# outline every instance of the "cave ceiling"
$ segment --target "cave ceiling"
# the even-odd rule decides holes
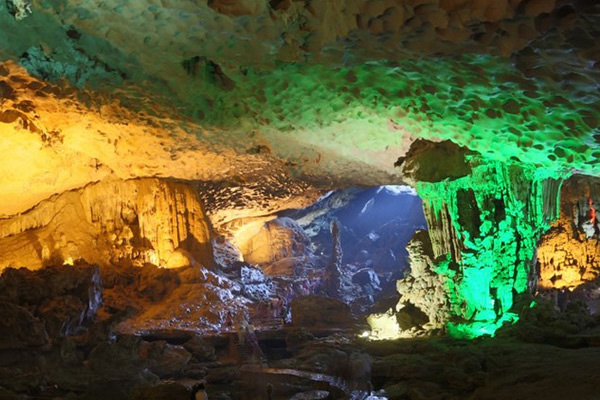
[[[600,5],[597,1],[511,0],[214,0],[9,0],[0,2],[0,151],[4,155],[0,165],[1,217],[21,212],[51,195],[109,178],[164,177],[241,186],[280,193],[286,205],[302,195],[315,198],[320,190],[351,184],[403,183],[406,179],[394,164],[417,139],[454,142],[484,159],[532,165],[547,175],[577,172],[596,176],[600,168]]]

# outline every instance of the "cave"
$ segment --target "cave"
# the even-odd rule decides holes
[[[600,389],[600,124],[600,2],[583,0],[108,0],[0,0],[0,394],[0,399],[188,399],[253,400],[596,399]]]

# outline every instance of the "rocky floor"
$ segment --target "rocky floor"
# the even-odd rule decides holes
[[[288,304],[292,319],[258,318],[275,310],[259,306],[271,304],[247,297],[254,285],[266,285],[255,280],[229,279],[220,273],[191,269],[167,270],[149,266],[133,270],[127,268],[109,269],[83,265],[50,267],[37,271],[7,269],[0,277],[0,399],[189,399],[194,385],[204,381],[210,400],[302,400],[333,399],[374,400],[543,399],[600,400],[600,315],[591,315],[585,302],[574,295],[561,302],[547,293],[520,301],[524,304],[518,324],[500,329],[495,338],[460,340],[443,337],[371,341],[361,335],[369,327],[339,300],[301,293]],[[241,334],[239,315],[249,315],[255,326]]]
[[[513,336],[464,341],[445,338],[428,338],[373,342],[358,338],[355,332],[287,327],[276,331],[257,332],[258,342],[263,354],[253,355],[251,346],[239,346],[236,333],[205,337],[200,337],[185,331],[159,331],[143,336],[119,336],[115,341],[99,343],[90,352],[88,343],[70,337],[56,342],[49,348],[33,350],[1,350],[0,399],[190,399],[190,388],[199,381],[206,382],[206,389],[210,399],[234,400],[285,399],[400,399],[404,400],[445,399],[553,399],[594,400],[600,398],[600,329],[590,330],[586,333],[567,337],[561,346],[527,342]]]

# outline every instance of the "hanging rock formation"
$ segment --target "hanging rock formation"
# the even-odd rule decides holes
[[[417,191],[423,199],[424,209],[429,228],[428,234],[431,241],[431,256],[410,256],[415,268],[408,277],[398,282],[398,288],[408,313],[422,313],[436,329],[445,324],[452,335],[470,337],[494,333],[503,323],[518,319],[511,309],[518,294],[534,289],[535,271],[532,267],[538,239],[558,215],[558,194],[561,181],[544,175],[532,168],[498,163],[483,162],[473,154],[458,151],[451,160],[454,164],[463,165],[462,172],[454,176],[439,176],[440,169],[430,169],[421,165],[433,162],[437,155],[448,151],[449,143],[416,143],[409,153],[409,158],[400,160],[397,164],[409,178],[415,180]],[[425,286],[440,294],[439,281],[419,281],[419,276],[428,270],[433,270],[444,282],[444,296],[433,295],[436,300],[427,302],[413,297],[411,290]],[[374,316],[372,325],[400,331],[390,320],[395,313],[393,309],[386,315]],[[445,300],[449,305],[446,313],[436,311],[444,309]],[[420,249],[428,248],[421,239]],[[421,317],[421,325],[427,321]],[[395,312],[400,312],[401,303]]]
[[[146,262],[169,267],[179,267],[199,263],[208,267],[213,266],[210,224],[205,215],[197,194],[193,188],[183,183],[161,179],[149,178],[130,180],[109,180],[51,197],[30,210],[18,216],[0,221],[0,269],[10,266],[36,269],[48,264],[68,262],[79,259],[102,265],[110,263],[133,263],[139,266]]]
[[[511,310],[516,295],[531,289],[532,275],[532,264],[538,239],[558,215],[558,192],[560,181],[540,174],[534,169],[498,164],[477,165],[469,176],[452,181],[417,184],[417,190],[423,198],[430,231],[439,237],[442,245],[434,248],[434,256],[448,258],[439,262],[436,272],[445,277],[451,308],[452,322],[447,325],[451,333],[460,336],[477,336],[484,333],[491,334],[506,321],[516,320],[517,316]],[[456,234],[444,235],[450,221]],[[445,255],[439,252],[448,247],[451,251]]]
[[[574,176],[567,180],[563,185],[561,193],[560,217],[546,234],[542,236],[538,249],[537,258],[539,273],[539,287],[543,289],[573,289],[600,276],[600,244],[598,232],[598,219],[594,210],[600,203],[600,181],[596,178],[581,176]]]

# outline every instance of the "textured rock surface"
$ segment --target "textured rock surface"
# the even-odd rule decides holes
[[[86,331],[102,304],[102,289],[100,279],[100,273],[98,268],[83,266],[64,266],[62,267],[49,267],[39,271],[31,271],[25,268],[15,269],[6,269],[0,277],[0,300],[7,302],[4,311],[6,315],[2,320],[11,327],[12,332],[6,334],[8,348],[18,347],[8,338],[30,331],[29,341],[39,342],[41,337],[46,336],[52,338],[80,334]],[[16,313],[21,316],[16,319],[9,317],[16,309],[21,310]]]
[[[299,327],[351,327],[355,322],[350,312],[350,308],[345,304],[339,300],[317,296],[305,296],[294,299],[291,304],[292,320],[292,325]]]
[[[403,305],[412,304],[428,316],[428,320],[425,329],[443,329],[448,317],[448,302],[443,279],[439,274],[435,273],[435,266],[430,242],[426,232],[419,230],[415,235],[407,247],[409,255],[410,273],[406,278],[402,279],[397,282],[397,290],[401,297],[398,309]]]
[[[417,231],[407,246],[410,270],[407,276],[397,281],[396,286],[397,290],[400,295],[400,301],[385,313],[373,314],[367,319],[371,327],[371,335],[375,338],[382,339],[400,337],[414,337],[444,330],[450,314],[450,304],[444,277],[435,272],[436,266],[433,256],[430,239],[426,231]]]
[[[301,207],[319,195],[308,184],[293,181],[284,169],[284,163],[267,154],[228,148],[218,133],[211,133],[187,121],[167,118],[168,110],[155,105],[142,112],[133,112],[126,107],[128,101],[120,102],[111,95],[76,89],[65,83],[59,85],[32,78],[23,69],[12,63],[3,63],[0,69],[0,151],[8,155],[0,165],[0,186],[4,195],[0,208],[0,217],[5,217],[28,209],[54,194],[82,187],[89,183],[105,179],[127,179],[139,177],[171,177],[196,181],[199,192],[204,194],[208,212],[217,226],[226,221],[245,216],[265,215],[286,207]]]
[[[227,182],[246,181],[260,170],[263,176],[274,176],[286,169],[319,184],[370,184],[400,182],[403,178],[393,164],[417,138],[452,141],[495,161],[514,159],[553,170],[576,169],[590,173],[597,172],[598,84],[598,4],[586,1],[482,0],[458,1],[328,0],[310,1],[219,0],[203,2],[184,0],[176,4],[145,1],[132,4],[110,0],[100,7],[91,0],[77,2],[46,0],[32,3],[32,15],[18,22],[7,5],[24,2],[3,2],[0,6],[0,22],[7,30],[0,40],[0,59],[17,61],[40,81],[9,63],[2,67],[2,152],[13,156],[2,164],[0,189],[9,196],[0,213],[8,215],[23,211],[54,193],[78,187],[111,174],[123,178],[157,175]],[[66,79],[60,87],[46,83]]]
[[[0,268],[11,266],[26,266],[34,269],[48,264],[80,259],[104,265],[110,262],[136,262],[140,264],[147,262],[169,267],[178,267],[200,263],[206,266],[213,265],[210,225],[196,192],[188,185],[167,180],[150,179],[124,181],[120,180],[110,180],[58,195],[42,202],[32,209],[17,217],[0,221]]]
[[[571,290],[584,283],[595,280],[600,274],[600,246],[598,232],[598,222],[595,209],[600,199],[600,185],[596,178],[580,176],[575,176],[564,183],[561,192],[561,198],[560,217],[548,232],[541,238],[537,254],[537,259],[539,274],[539,287],[543,289],[562,289],[567,288]]]
[[[124,270],[113,279],[142,296],[117,296],[109,291],[106,296],[118,306],[152,304],[121,327],[124,332],[189,323],[192,328],[223,325],[227,315],[222,303],[240,311],[248,298],[269,298],[268,279],[251,273],[243,287],[223,275],[190,268],[179,273],[134,271],[126,269],[146,262],[173,267],[212,262],[209,220],[220,235],[224,249],[246,230],[262,225],[281,209],[306,205],[324,190],[350,185],[413,182],[424,199],[437,273],[443,277],[453,319],[452,331],[466,337],[492,333],[506,321],[515,321],[515,294],[525,294],[533,281],[530,266],[538,238],[555,217],[557,180],[574,173],[599,173],[600,4],[584,0],[188,0],[174,1],[11,0],[0,3],[0,153],[4,155],[0,168],[0,266],[23,265],[32,268],[82,257],[90,262],[123,264]],[[566,237],[548,236],[548,249],[541,249],[542,281],[567,286],[595,276],[595,247],[570,250],[571,256],[549,256]],[[62,320],[77,320],[86,303],[75,296],[63,296],[44,305],[50,332],[63,331]],[[150,201],[137,201],[147,188],[130,183],[157,177],[193,181],[193,190],[159,184]],[[369,299],[375,285],[332,279],[333,269],[325,283],[336,282],[333,295],[360,295]],[[299,281],[297,262],[271,268],[288,272],[290,292],[310,293],[321,279]],[[403,327],[426,325],[416,300],[400,311]],[[409,397],[431,397],[447,381],[415,384]],[[366,248],[390,266],[399,258],[390,244]],[[136,343],[108,349],[126,361]],[[146,376],[141,366],[130,373],[132,381],[151,382],[155,374]],[[231,248],[218,262],[225,264],[239,254]],[[245,274],[252,269],[230,267],[228,274]],[[413,284],[437,287],[428,274],[424,282]],[[347,276],[364,269],[358,264],[346,272]],[[594,221],[584,234],[597,235]],[[336,268],[351,265],[338,258]],[[347,231],[341,226],[338,245]],[[281,251],[283,257],[300,255]]]
[[[517,295],[533,289],[534,274],[531,267],[539,237],[558,216],[558,196],[561,181],[532,169],[498,164],[477,165],[469,176],[450,181],[418,184],[424,200],[434,255],[437,265],[435,271],[445,277],[451,312],[458,317],[447,325],[449,330],[455,334],[469,337],[487,332],[491,334],[506,321],[513,321],[518,318],[512,309]]]
[[[0,328],[2,335],[2,342],[0,345],[0,349],[15,349],[46,345],[48,342],[48,337],[42,321],[36,318],[25,308],[9,303],[2,303],[0,315],[1,319]]]
[[[235,242],[243,255],[244,261],[251,263],[263,265],[271,264],[287,257],[296,257],[307,256],[312,253],[311,245],[310,241],[302,229],[295,221],[290,218],[278,218],[263,224],[259,220],[258,230],[254,235],[250,226],[242,233],[237,233]]]

